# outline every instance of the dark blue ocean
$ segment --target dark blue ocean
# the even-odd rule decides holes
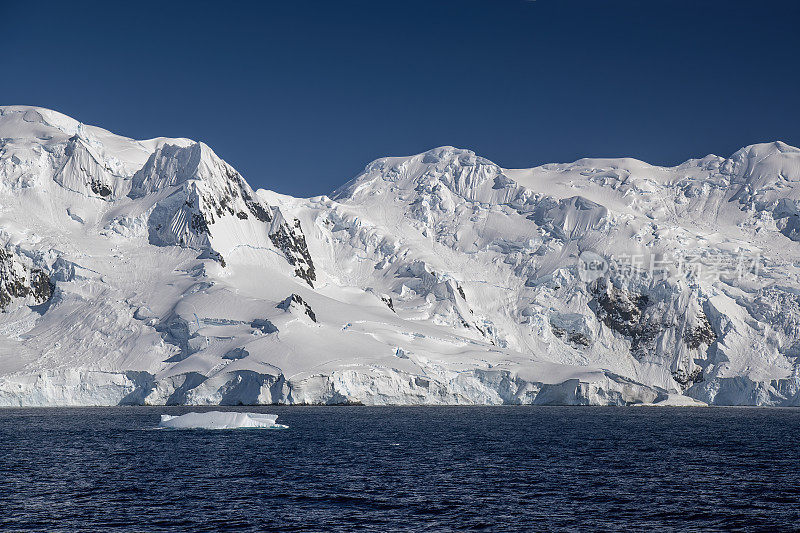
[[[298,531],[449,531],[633,530],[676,531],[737,529],[767,531],[800,529],[800,410],[744,408],[423,407],[411,408],[324,407],[252,407],[239,410],[277,413],[289,430],[155,430],[161,413],[180,414],[197,408],[120,407],[116,408],[0,409],[0,530],[98,530],[144,531],[265,530]]]

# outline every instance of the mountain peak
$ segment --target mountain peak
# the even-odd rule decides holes
[[[479,201],[483,195],[490,194],[484,189],[491,189],[495,184],[495,180],[502,171],[497,165],[487,159],[477,156],[473,151],[449,146],[441,146],[413,156],[380,158],[368,164],[362,173],[332,193],[332,198],[341,199],[375,194],[384,189],[407,191],[436,188],[441,185],[459,196]]]

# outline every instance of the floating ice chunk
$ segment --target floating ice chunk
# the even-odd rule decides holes
[[[672,407],[708,407],[708,404],[704,402],[684,395],[676,394],[669,394],[665,397],[652,403],[632,404],[635,406],[649,406]]]
[[[202,413],[192,412],[179,416],[161,415],[160,427],[176,429],[208,429],[212,430],[246,428],[255,428],[278,429],[289,427],[276,422],[278,415],[256,413],[211,411]]]

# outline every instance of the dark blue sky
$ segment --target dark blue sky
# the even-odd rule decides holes
[[[727,155],[745,144],[779,139],[800,146],[800,29],[800,2],[539,0],[306,2],[56,2],[0,2],[0,100],[6,104],[33,104],[55,109],[75,118],[131,137],[182,136],[204,141],[240,171],[252,185],[303,196],[327,193],[359,172],[370,160],[386,155],[407,155],[445,144],[469,148],[505,167],[524,167],[591,156],[630,156],[665,165],[710,153]]]

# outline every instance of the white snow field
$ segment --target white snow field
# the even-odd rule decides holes
[[[289,426],[276,423],[278,415],[243,412],[229,412],[212,411],[199,413],[192,412],[177,416],[161,415],[159,427],[174,429],[199,429],[218,430],[248,428],[273,429],[284,429]]]
[[[800,150],[779,142],[747,146],[728,158],[711,155],[667,169],[632,159],[588,159],[527,169],[505,169],[466,150],[443,146],[415,156],[378,159],[332,195],[303,199],[253,189],[206,145],[186,139],[130,140],[43,108],[8,106],[0,111],[0,405],[233,404],[519,404],[800,405]]]

